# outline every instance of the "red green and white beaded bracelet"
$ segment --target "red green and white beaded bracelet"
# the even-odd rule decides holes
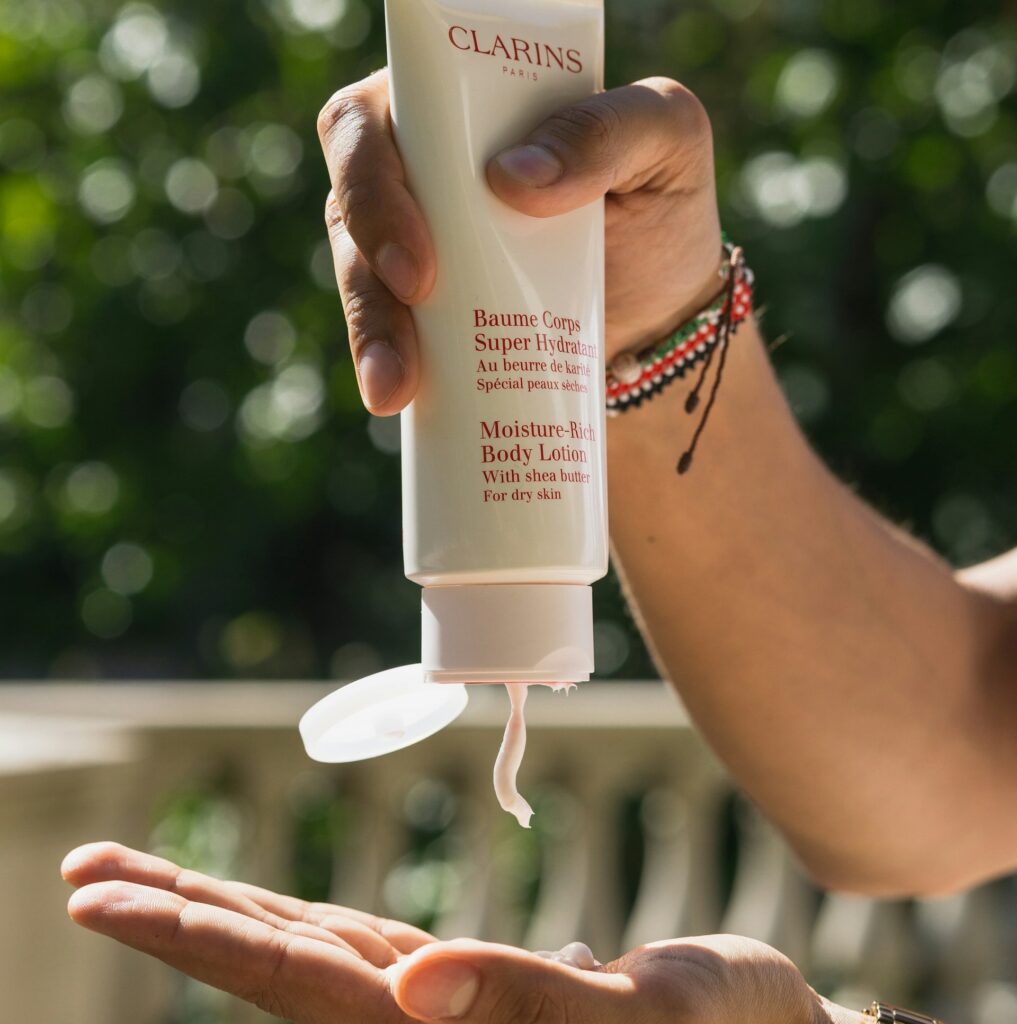
[[[700,378],[686,402],[686,411],[691,414],[698,408],[700,395],[715,354],[719,352],[719,364],[707,406],[691,445],[677,465],[679,473],[688,472],[697,444],[713,406],[722,377],[729,341],[740,325],[753,314],[754,275],[746,264],[742,249],[724,242],[724,263],[718,273],[725,283],[718,297],[706,308],[666,338],[638,352],[623,352],[613,358],[607,369],[607,414],[614,417],[638,407],[652,399],[699,364],[703,366]]]

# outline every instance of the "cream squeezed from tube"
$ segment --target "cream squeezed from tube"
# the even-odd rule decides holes
[[[510,714],[494,769],[494,788],[501,808],[514,816],[523,828],[529,828],[533,815],[532,807],[518,791],[517,777],[525,752],[526,740],[525,705],[530,684],[506,684],[510,702]],[[574,684],[552,684],[554,692],[570,692]]]
[[[522,707],[526,684],[564,685],[587,680],[593,669],[591,584],[608,571],[603,333],[604,205],[602,200],[559,217],[533,218],[514,211],[493,194],[486,181],[487,163],[553,113],[598,92],[603,86],[603,0],[386,0],[393,129],[410,190],[428,222],[437,257],[438,279],[429,298],[412,309],[421,354],[419,389],[402,419],[404,556],[407,576],[423,587],[422,661],[428,682],[512,684],[513,708],[495,780],[500,799],[522,820],[532,813],[513,785],[525,741]]]
[[[535,954],[539,957],[561,963],[579,970],[595,970],[602,966],[596,959],[590,947],[584,943],[577,941],[568,944],[559,951],[539,951]]]
[[[529,687],[525,684],[507,684],[511,710],[502,743],[494,768],[494,786],[496,795],[502,809],[515,816],[522,828],[529,828],[533,813],[532,807],[518,791],[517,778],[525,751],[526,741],[526,730],[524,710]]]

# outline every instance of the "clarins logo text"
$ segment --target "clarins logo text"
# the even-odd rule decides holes
[[[503,60],[539,68],[559,69],[576,75],[583,71],[582,55],[579,50],[556,46],[543,42],[512,37],[505,37],[499,34],[485,35],[482,31],[455,24],[449,30],[449,40],[456,49],[463,51],[471,51],[481,55],[496,57]]]

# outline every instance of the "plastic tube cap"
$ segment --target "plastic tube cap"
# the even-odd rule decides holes
[[[465,685],[441,685],[426,681],[422,665],[413,665],[382,672],[342,687],[320,701],[304,714],[298,726],[308,755],[314,760],[326,763],[348,763],[376,757],[403,749],[433,735],[458,718],[467,706],[468,696]]]
[[[425,588],[422,600],[422,658],[427,681],[446,683],[531,683],[568,684],[588,681],[594,668],[592,588],[584,584],[568,585],[473,585]]]

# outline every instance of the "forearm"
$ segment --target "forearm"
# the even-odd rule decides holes
[[[990,692],[988,669],[999,628],[999,603],[957,582],[949,568],[920,546],[886,525],[832,477],[810,451],[787,409],[755,327],[747,323],[734,339],[720,397],[691,473],[679,478],[674,467],[695,422],[682,408],[687,388],[677,384],[647,406],[612,421],[609,433],[613,541],[617,565],[661,669],[677,685],[692,715],[742,785],[780,825],[822,881],[872,891],[941,889],[1002,865],[987,864],[983,836],[988,821],[1010,830],[1009,849],[1017,852],[1017,834],[1000,785],[1003,759],[1017,760],[1010,737],[1017,722],[1013,697]]]

